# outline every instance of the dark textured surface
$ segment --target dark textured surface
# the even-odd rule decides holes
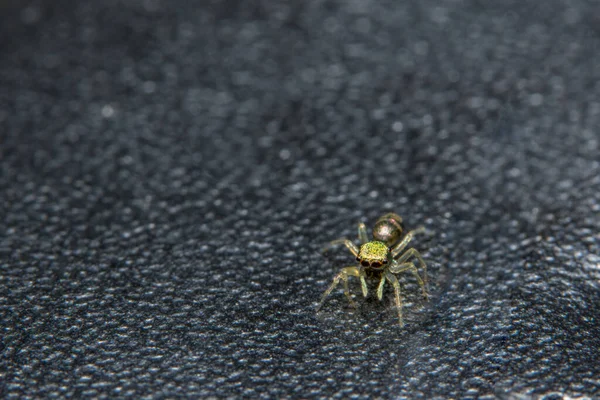
[[[1,160],[0,312],[1,322],[0,397],[233,397],[486,398],[600,396],[600,354],[600,155],[600,10],[595,2],[571,1],[526,2],[424,1],[229,1],[185,2],[108,0],[99,2],[0,3],[0,110]],[[335,293],[318,316],[313,309],[337,268],[353,259],[342,249],[321,256],[320,246],[342,234],[354,237],[358,220],[370,223],[388,209],[402,214],[409,226],[425,225],[428,231],[414,242],[429,262],[433,299],[424,305],[413,278],[404,275],[406,328],[398,328],[389,291],[383,302],[360,299],[358,311],[349,310],[341,292]]]

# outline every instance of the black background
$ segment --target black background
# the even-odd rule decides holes
[[[6,398],[45,397],[123,397],[374,398],[507,398],[597,396],[600,392],[600,234],[600,9],[594,1],[300,1],[105,1],[0,2],[0,104],[1,166],[0,307],[1,324],[0,395]],[[314,306],[336,271],[354,260],[344,248],[321,255],[322,244],[343,235],[355,238],[357,221],[371,223],[384,211],[400,212],[409,228],[424,225],[428,231],[413,241],[429,263],[432,299],[423,303],[411,274],[402,275],[407,326],[399,329],[389,287],[382,302],[357,296],[358,310],[349,309],[339,289],[317,315]]]

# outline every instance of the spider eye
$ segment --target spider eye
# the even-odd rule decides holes
[[[356,261],[359,261],[360,263],[360,258],[358,257],[356,257]]]
[[[382,264],[380,262],[376,261],[377,262],[373,262],[372,265],[373,267],[377,268],[381,267]]]
[[[364,266],[367,267],[370,265],[368,261],[364,260],[360,263]]]
[[[388,262],[388,260],[384,260],[383,263],[383,264],[387,264]]]

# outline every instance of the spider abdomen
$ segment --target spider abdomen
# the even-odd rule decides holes
[[[401,238],[403,232],[402,219],[399,215],[393,213],[387,213],[378,219],[373,228],[373,238],[377,241],[384,242],[387,246],[391,246]]]

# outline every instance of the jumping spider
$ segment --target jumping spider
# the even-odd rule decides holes
[[[393,285],[400,327],[404,325],[402,314],[402,302],[400,294],[400,286],[395,274],[407,271],[412,272],[421,288],[424,297],[428,300],[428,294],[426,289],[427,281],[426,264],[418,251],[413,248],[403,251],[412,239],[414,234],[422,232],[424,228],[418,228],[403,235],[402,217],[393,213],[388,213],[378,219],[372,231],[373,240],[368,239],[365,223],[358,223],[358,237],[361,244],[359,249],[352,241],[344,238],[330,242],[323,250],[338,244],[344,244],[356,258],[359,265],[343,268],[334,278],[332,283],[322,296],[317,311],[321,308],[328,295],[334,290],[341,280],[344,285],[344,293],[353,307],[357,307],[350,294],[348,286],[348,276],[359,277],[363,294],[366,298],[368,292],[366,278],[379,280],[377,291],[377,299],[382,300],[384,284],[386,280]],[[423,279],[419,274],[413,262],[408,260],[414,257],[423,269]]]

